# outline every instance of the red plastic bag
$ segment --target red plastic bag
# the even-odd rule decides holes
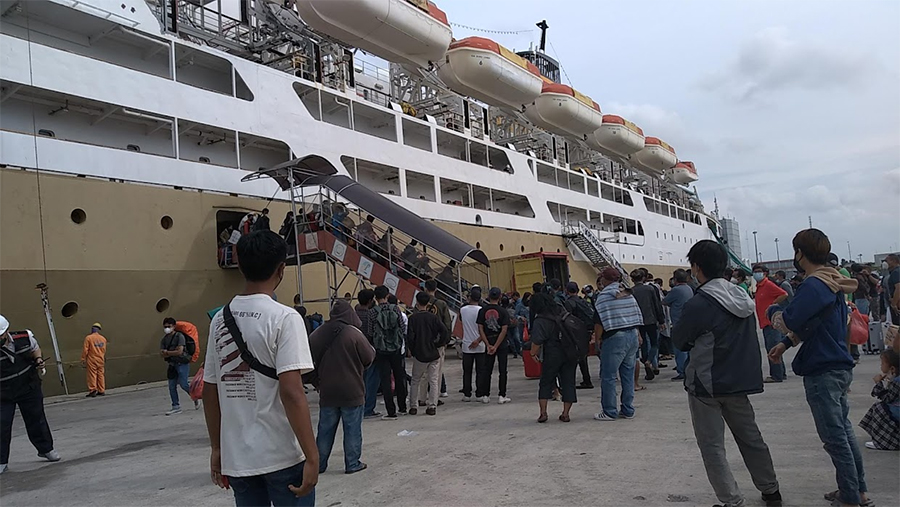
[[[202,397],[202,393],[204,385],[203,376],[204,372],[204,368],[201,366],[193,378],[189,386],[190,397],[194,401],[200,400]]]
[[[528,328],[523,326],[523,343],[529,342],[530,340],[530,335],[528,329]]]
[[[850,335],[850,343],[854,345],[862,345],[868,342],[869,336],[868,315],[864,315],[859,312],[857,308],[853,307],[850,317],[850,327],[849,331]]]

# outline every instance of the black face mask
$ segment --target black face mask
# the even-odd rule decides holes
[[[796,260],[796,257],[793,261],[793,266],[798,273],[804,273],[805,271],[801,266],[797,258]]]

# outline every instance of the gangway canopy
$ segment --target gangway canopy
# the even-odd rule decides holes
[[[265,176],[272,177],[284,191],[292,190],[291,181],[295,182],[292,188],[303,187],[324,186],[379,219],[429,247],[460,263],[469,258],[488,267],[490,263],[484,252],[472,246],[429,221],[422,218],[380,194],[358,183],[346,175],[340,175],[328,160],[315,154],[303,158],[293,160],[268,169],[262,169],[243,178],[242,181],[248,181]]]

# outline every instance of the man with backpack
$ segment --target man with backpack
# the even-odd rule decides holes
[[[594,323],[593,310],[590,304],[584,299],[578,295],[579,290],[577,282],[568,282],[566,289],[567,296],[564,305],[566,311],[575,316],[584,324],[584,341],[589,342],[593,329]],[[592,389],[593,387],[590,374],[588,360],[588,356],[586,355],[579,360],[579,366],[583,380],[580,385],[576,386],[576,389]]]
[[[196,350],[196,341],[187,339],[185,335],[175,329],[177,321],[171,317],[166,317],[163,322],[165,334],[160,343],[160,356],[168,363],[167,376],[172,408],[164,414],[168,416],[182,413],[177,388],[181,387],[190,396],[188,381],[190,362]],[[195,410],[200,408],[200,400],[194,400]]]
[[[491,383],[495,358],[498,365],[499,375],[499,404],[509,403],[511,399],[506,396],[508,369],[509,346],[506,337],[508,332],[510,320],[508,312],[499,304],[502,294],[501,288],[491,287],[488,295],[489,303],[481,308],[478,314],[476,322],[479,329],[479,339],[486,344],[487,354],[485,358],[484,373],[482,377],[484,384],[481,389],[483,396],[481,401],[486,404],[490,402]]]
[[[390,291],[386,286],[380,285],[374,289],[375,306],[369,310],[368,323],[368,334],[372,337],[374,347],[376,351],[376,359],[381,379],[381,387],[385,403],[386,414],[382,416],[382,420],[396,420],[398,412],[404,415],[407,411],[407,397],[406,372],[403,363],[403,340],[407,332],[406,323],[398,306],[387,302]],[[392,374],[396,393],[396,406],[391,385]]]
[[[638,328],[643,324],[643,316],[637,302],[631,293],[620,286],[621,274],[614,267],[606,267],[597,279],[599,290],[595,297],[595,306],[599,322],[595,327],[595,344],[599,347],[602,341],[601,356],[601,411],[594,416],[595,421],[614,421],[619,417],[630,419],[634,417],[635,410],[633,405],[635,385],[635,366],[639,347]],[[616,395],[616,377],[618,373],[621,384],[621,405],[617,410]]]

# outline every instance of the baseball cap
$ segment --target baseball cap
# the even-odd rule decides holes
[[[604,279],[608,281],[617,282],[621,280],[621,275],[618,270],[612,267],[605,267],[601,272],[597,280]]]
[[[0,315],[0,335],[6,333],[9,327],[9,322],[4,316]]]
[[[100,323],[98,322],[96,322],[92,324],[92,327],[95,327],[99,329],[102,329],[102,327]]]
[[[839,260],[838,256],[834,253],[829,253],[828,260],[828,264],[835,268],[839,266]]]
[[[489,291],[489,299],[493,300],[498,299],[501,297],[502,293],[501,289],[497,287],[492,287]]]
[[[573,281],[571,281],[566,284],[566,291],[569,293],[577,293],[579,290],[578,284]]]

